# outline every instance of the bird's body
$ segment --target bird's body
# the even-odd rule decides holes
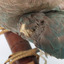
[[[2,26],[12,31],[12,32],[19,33],[22,37],[22,34],[24,38],[25,36],[25,39],[29,40],[33,40],[35,45],[39,48],[43,50],[47,53],[49,53],[49,54],[54,56],[58,58],[64,58],[64,19],[63,21],[64,15],[64,11],[63,13],[61,12],[62,13],[58,12],[40,13],[26,14],[25,13],[33,12],[34,11],[38,11],[38,12],[42,10],[46,11],[49,10],[54,9],[52,8],[59,6],[57,5],[61,4],[62,0],[0,0],[0,26]],[[21,23],[21,29],[20,32],[18,27]],[[24,13],[25,15],[23,15]],[[20,20],[21,19],[23,20]]]
[[[25,20],[28,20],[25,15],[25,18],[23,18],[23,22],[24,20],[23,24],[25,23],[25,25],[20,26],[24,28],[20,30],[23,32],[20,32],[24,34],[24,37],[27,37],[25,39],[32,41],[33,41],[36,46],[37,47],[49,54],[56,57],[57,58],[64,58],[64,12],[58,12],[52,11],[50,12],[48,14],[48,12],[44,14],[42,13],[30,14],[26,16],[30,19],[29,23],[28,21],[26,22]]]

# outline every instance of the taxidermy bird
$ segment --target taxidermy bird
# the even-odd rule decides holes
[[[62,3],[62,0],[0,0],[0,26],[6,27],[5,28],[10,30],[11,31],[15,33],[17,33],[23,37],[25,39],[29,41],[33,41],[37,48],[39,48],[45,52],[51,55],[56,57],[57,58],[64,58],[64,45],[63,47],[64,43],[64,19],[63,21],[64,17],[64,12],[56,11],[58,12],[53,11],[47,12],[47,11],[54,9],[52,8],[54,8],[58,6]],[[38,12],[42,10],[46,12],[42,13],[44,12]],[[30,14],[25,14],[25,13],[29,13]],[[35,13],[30,13],[33,12]]]

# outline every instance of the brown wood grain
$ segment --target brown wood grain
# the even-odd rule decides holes
[[[29,42],[25,40],[16,34],[15,34],[11,32],[7,32],[6,34],[5,32],[5,36],[7,40],[12,52],[14,53],[19,51],[23,51],[31,49],[31,47],[29,43],[27,43]],[[38,61],[35,56],[30,56],[32,57],[27,57],[19,60],[14,63],[15,64],[38,64]]]

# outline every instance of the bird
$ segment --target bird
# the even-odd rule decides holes
[[[52,56],[53,56],[59,59],[60,57],[60,59],[64,59],[64,12],[58,11],[52,11],[48,12],[43,14],[44,13],[37,13],[33,14],[35,13],[29,14],[26,16],[26,14],[24,18],[23,16],[23,19],[22,22],[23,20],[20,31],[22,37],[29,41],[34,43],[36,47],[40,49],[46,53],[51,55]]]
[[[64,13],[59,11],[55,12],[57,11],[53,11],[47,12],[48,10],[52,10],[54,8],[58,6],[61,8],[60,4],[61,4],[63,0],[13,0],[15,1],[11,0],[9,0],[3,1],[5,0],[0,0],[0,26],[4,26],[3,27],[8,29],[13,32],[18,33],[22,37],[27,40],[33,42],[35,42],[33,43],[37,46],[36,47],[51,55],[52,56],[56,57],[57,58],[62,58],[60,59],[64,58],[64,45],[63,47],[64,43],[64,25],[63,27],[64,23],[63,19],[64,17]],[[21,21],[21,24],[20,31],[17,30],[19,30],[18,26]],[[47,11],[45,12],[39,12],[42,10]],[[35,11],[34,13],[30,13],[34,11]]]

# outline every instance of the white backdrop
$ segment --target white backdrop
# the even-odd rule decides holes
[[[5,35],[1,35],[0,38],[0,64],[4,64],[4,63],[7,59],[8,57],[11,53],[10,49],[4,36]],[[47,57],[49,58],[44,57],[47,59],[47,64],[64,64],[64,59],[60,60],[62,59],[57,59],[53,57],[49,56]],[[40,60],[40,64],[44,64],[44,61],[41,57]],[[30,43],[33,49],[35,47],[34,44]],[[44,56],[44,55],[43,54],[43,56]]]

